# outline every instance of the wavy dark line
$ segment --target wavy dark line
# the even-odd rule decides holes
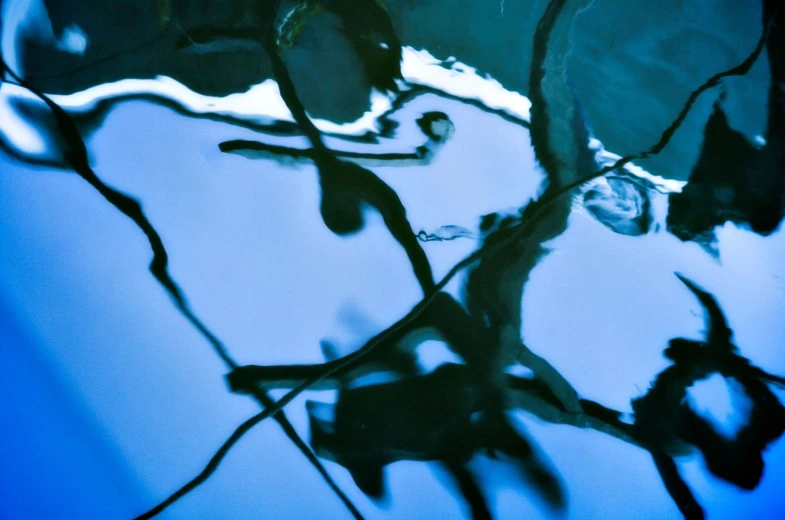
[[[252,421],[253,418],[248,420],[238,427],[228,439],[211,458],[204,470],[196,477],[165,500],[144,514],[138,516],[133,520],[148,520],[156,516],[180,499],[195,489],[209,478],[215,471],[220,463],[230,450],[242,437],[246,433],[257,423]]]
[[[224,153],[263,152],[275,156],[282,156],[297,160],[313,161],[317,155],[314,149],[310,148],[305,149],[274,145],[256,141],[238,139],[219,143],[219,149]],[[417,147],[423,149],[422,153],[418,151],[410,152],[369,153],[331,150],[332,154],[338,158],[355,161],[368,160],[374,160],[389,163],[404,161],[427,161],[429,154],[423,147]]]
[[[27,82],[19,77],[0,59],[3,69],[20,84],[37,96],[49,107],[55,117],[58,128],[66,143],[67,148],[64,152],[64,157],[73,170],[93,187],[111,204],[134,222],[147,238],[153,254],[149,269],[155,278],[169,294],[182,314],[191,322],[208,341],[221,359],[229,366],[237,365],[227,353],[225,347],[191,310],[181,290],[168,272],[168,255],[160,236],[145,215],[138,200],[108,186],[100,180],[90,166],[87,149],[74,123],[65,111],[44,94]]]

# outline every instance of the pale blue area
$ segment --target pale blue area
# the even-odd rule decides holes
[[[0,444],[3,448],[0,458],[0,516],[3,520],[68,518],[76,520],[122,518],[150,501],[149,495],[143,491],[143,486],[94,416],[74,397],[69,384],[49,365],[36,344],[20,327],[0,293],[0,394],[3,402],[0,417]]]
[[[0,296],[19,318],[1,322],[5,404],[2,476],[18,490],[0,506],[3,518],[132,518],[195,475],[233,429],[259,409],[249,398],[229,394],[222,379],[226,371],[207,344],[178,313],[147,271],[151,254],[142,234],[75,174],[30,168],[3,157],[0,183]],[[318,215],[318,185],[313,167],[284,168],[272,162],[219,154],[218,141],[254,137],[253,132],[211,122],[187,119],[145,102],[130,102],[119,106],[89,143],[96,171],[106,182],[139,198],[170,252],[171,269],[196,311],[242,363],[321,362],[318,341],[333,337],[344,352],[358,347],[368,336],[400,318],[420,297],[405,256],[374,214],[361,234],[342,240],[329,233]],[[700,337],[703,325],[698,302],[671,273],[679,269],[715,294],[726,312],[743,354],[768,371],[784,372],[785,240],[782,232],[765,239],[728,227],[720,233],[721,266],[694,246],[664,234],[640,238],[616,236],[585,214],[574,214],[568,232],[551,243],[553,251],[535,270],[524,297],[524,336],[530,347],[553,362],[584,396],[624,411],[666,364],[660,353],[673,336]],[[402,196],[415,230],[449,224],[471,225],[484,212],[517,206],[535,194],[541,174],[534,167],[526,130],[458,103],[430,100],[422,106],[446,111],[456,124],[456,135],[430,168],[375,168]],[[160,518],[344,518],[344,509],[271,420],[251,432],[231,453],[214,477]],[[521,422],[539,442],[567,483],[573,518],[679,518],[646,453],[596,432],[546,425],[520,415]],[[443,488],[441,472],[425,464],[405,462],[387,468],[392,504],[380,510],[356,489],[345,469],[325,463],[368,518],[456,518],[464,506]],[[758,490],[745,494],[706,475],[701,463],[687,458],[681,466],[711,518],[781,518],[785,446],[780,440],[767,454],[767,472]],[[543,518],[546,513],[504,464],[477,458],[473,463],[500,518]],[[425,244],[437,277],[478,245],[472,240]],[[286,408],[294,425],[307,438],[304,395]],[[354,309],[369,325],[365,330],[348,326],[347,309]],[[415,105],[399,117],[413,121],[423,108]],[[32,343],[41,357],[22,357]],[[329,401],[332,395],[311,393],[306,397]],[[42,508],[31,515],[20,512],[29,507]]]

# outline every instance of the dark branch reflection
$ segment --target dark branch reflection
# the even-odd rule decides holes
[[[254,397],[264,411],[241,424],[197,476],[139,518],[152,518],[208,480],[241,436],[272,416],[355,518],[363,516],[316,457],[331,460],[349,471],[358,489],[377,502],[389,499],[384,467],[399,461],[432,462],[445,469],[469,516],[476,519],[492,518],[492,503],[469,461],[478,456],[505,460],[518,471],[518,487],[555,512],[567,510],[569,493],[559,471],[514,414],[523,413],[545,422],[595,431],[648,452],[665,488],[685,518],[704,518],[704,509],[680,473],[677,458],[699,452],[710,474],[742,490],[756,489],[765,471],[765,450],[785,433],[785,409],[770,387],[785,386],[785,380],[756,366],[742,354],[723,310],[711,293],[683,275],[676,275],[703,307],[707,326],[703,341],[672,338],[662,353],[671,364],[656,376],[645,394],[631,401],[632,417],[581,396],[572,383],[544,356],[546,348],[523,339],[522,299],[532,272],[549,253],[548,242],[564,233],[576,203],[613,233],[639,238],[654,231],[653,184],[622,169],[626,164],[660,154],[686,119],[699,96],[729,77],[746,75],[765,48],[771,74],[765,143],[756,147],[730,125],[721,95],[705,125],[702,148],[683,192],[669,194],[668,230],[679,238],[711,245],[715,228],[731,221],[762,235],[772,234],[785,216],[785,11],[773,0],[765,0],[760,41],[742,63],[714,75],[693,91],[657,143],[642,152],[603,162],[592,144],[592,130],[569,71],[575,24],[581,14],[595,8],[591,0],[550,0],[534,31],[527,93],[532,102],[531,124],[489,107],[481,108],[529,129],[535,158],[547,179],[542,195],[509,218],[493,213],[478,218],[478,232],[454,225],[415,234],[402,199],[369,166],[428,166],[456,131],[448,114],[438,111],[421,112],[415,121],[424,139],[410,149],[379,152],[377,147],[398,137],[391,114],[430,89],[405,85],[401,67],[403,47],[385,6],[379,0],[303,0],[299,2],[251,2],[225,21],[181,28],[174,39],[177,50],[203,52],[238,44],[254,59],[266,59],[294,122],[244,123],[261,134],[258,140],[231,140],[218,144],[220,151],[285,163],[306,162],[317,168],[322,223],[341,238],[363,231],[365,206],[375,209],[406,254],[424,298],[402,319],[380,332],[354,353],[341,357],[334,345],[323,341],[324,364],[239,367],[220,340],[190,308],[184,292],[169,273],[167,250],[139,201],[103,183],[92,169],[83,133],[98,130],[103,108],[83,120],[71,116],[34,85],[0,63],[14,81],[31,91],[45,106],[15,101],[14,110],[57,136],[48,144],[59,156],[52,164],[69,166],[145,234],[153,255],[149,270],[183,316],[197,329],[227,367],[229,390]],[[378,118],[379,131],[359,137],[323,133],[311,119],[283,52],[326,12],[340,20],[344,37],[359,59],[367,85],[393,96],[392,109]],[[732,435],[722,432],[690,404],[690,389],[712,377],[720,377],[752,403],[745,423]],[[437,283],[422,243],[477,237],[480,246]],[[305,390],[337,390],[336,402],[307,401],[310,447],[297,434],[282,408]],[[430,338],[442,341],[461,361],[422,370],[417,348]],[[309,146],[296,148],[262,141],[269,136],[305,136]],[[467,275],[459,298],[444,291],[445,285],[463,269]],[[176,24],[176,13],[165,0],[157,4],[160,24]],[[276,389],[291,390],[276,403],[267,392]],[[340,149],[348,143],[369,145],[366,152]],[[532,372],[529,378],[509,374],[522,366]],[[328,147],[325,137],[340,137],[341,144]],[[479,102],[455,98],[475,107]]]

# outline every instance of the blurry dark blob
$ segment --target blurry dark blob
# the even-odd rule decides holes
[[[692,172],[689,182],[682,192],[670,195],[667,222],[669,230],[682,240],[714,241],[713,229],[728,222],[749,227],[752,231],[767,236],[776,229],[785,214],[783,200],[785,193],[785,166],[778,148],[785,148],[785,142],[769,143],[761,149],[756,148],[740,133],[730,128],[724,112],[718,100],[706,125],[704,141],[700,156]]]
[[[636,418],[634,426],[638,436],[654,453],[680,454],[691,445],[701,452],[710,472],[716,476],[743,489],[749,490],[758,486],[764,470],[763,450],[785,432],[785,409],[769,388],[770,383],[782,384],[782,379],[764,372],[738,353],[737,347],[731,343],[732,333],[719,306],[712,296],[689,280],[677,275],[698,298],[704,308],[708,330],[706,340],[701,342],[678,338],[672,340],[663,354],[674,363],[657,376],[648,393],[632,403]],[[718,374],[728,380],[736,380],[753,405],[747,424],[742,427],[734,438],[727,438],[691,408],[687,400],[688,389],[697,382]]]
[[[481,232],[486,232],[490,231],[497,222],[500,216],[496,213],[491,213],[482,216],[479,227]]]
[[[767,127],[765,133],[765,145],[759,148],[748,142],[744,136],[731,128],[719,99],[706,125],[703,146],[687,185],[681,193],[671,195],[667,221],[668,229],[682,240],[712,241],[714,228],[729,222],[744,226],[761,235],[767,235],[776,230],[785,215],[785,88],[785,9],[779,6],[766,43],[771,75]],[[764,1],[764,21],[778,5],[777,1]]]
[[[376,499],[385,496],[379,488],[381,468],[398,460],[438,461],[449,471],[475,518],[490,518],[485,501],[466,463],[477,452],[516,462],[525,481],[552,507],[562,510],[566,500],[559,480],[548,467],[532,441],[525,438],[513,428],[504,410],[521,402],[508,399],[507,390],[533,392],[533,399],[524,402],[547,415],[560,415],[565,410],[556,394],[539,381],[511,379],[502,372],[507,356],[493,340],[498,336],[479,320],[468,314],[456,300],[446,293],[439,293],[411,325],[391,338],[396,345],[341,377],[341,389],[337,404],[308,403],[313,447],[317,454],[341,464],[350,470],[359,487]],[[257,384],[270,388],[270,383],[285,385],[313,377],[336,361],[321,366],[239,367],[228,376],[230,387],[237,392]],[[432,330],[467,364],[443,365],[428,375],[418,375],[414,358],[405,350],[433,337]],[[402,379],[396,382],[345,389],[357,378],[378,370],[396,372]],[[611,422],[616,418],[594,409],[600,415]],[[415,332],[415,345],[404,340]],[[325,351],[327,360],[337,357]]]
[[[351,168],[352,163],[325,158],[317,162],[319,165],[321,190],[322,194],[320,210],[324,223],[333,233],[343,236],[359,232],[365,224],[362,213],[362,197],[352,188],[357,184],[348,179],[357,180],[364,178],[362,170]]]
[[[365,386],[343,390],[335,407],[335,420],[328,424],[316,416],[317,403],[309,402],[309,408],[313,442],[317,453],[332,458],[349,468],[359,465],[372,465],[380,467],[398,460],[437,460],[454,456],[467,459],[475,448],[477,440],[473,438],[472,414],[480,409],[480,392],[472,382],[470,372],[457,366],[443,365],[430,374],[384,384]]]
[[[382,217],[389,231],[405,250],[410,261],[415,275],[424,293],[430,292],[435,284],[430,264],[415,235],[408,220],[405,209],[396,192],[369,170],[351,162],[341,160],[327,153],[319,153],[315,159],[319,172],[319,179],[322,193],[320,209],[325,224],[330,230],[339,235],[346,235],[358,232],[363,227],[362,205],[367,204],[376,209]]]
[[[645,234],[649,231],[653,220],[651,214],[648,190],[642,187],[633,181],[619,177],[608,176],[605,183],[598,183],[588,190],[583,196],[584,206],[594,217],[616,233],[632,236],[637,236]]]
[[[444,364],[428,375],[410,377],[396,382],[352,388],[341,391],[336,405],[313,402],[307,404],[313,445],[317,454],[341,464],[351,472],[359,487],[376,499],[385,496],[382,467],[400,460],[442,461],[450,468],[476,519],[490,516],[476,495],[479,491],[476,481],[465,467],[465,463],[477,452],[509,459],[519,465],[522,475],[551,507],[562,509],[566,500],[559,480],[541,459],[532,444],[518,433],[503,416],[486,410],[483,385],[465,365]]]
[[[453,124],[445,112],[437,111],[431,111],[423,114],[417,121],[417,123],[422,132],[434,142],[439,143],[444,143],[451,137],[455,129]]]

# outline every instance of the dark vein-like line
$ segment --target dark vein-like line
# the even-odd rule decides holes
[[[313,148],[296,148],[279,145],[274,145],[256,141],[237,139],[219,143],[219,150],[226,153],[239,153],[251,151],[264,152],[279,156],[283,156],[295,159],[313,160],[318,155]],[[342,159],[351,160],[376,160],[386,162],[390,162],[414,160],[422,160],[427,158],[428,153],[408,152],[397,152],[377,153],[342,151],[330,149],[333,155]]]
[[[673,122],[663,133],[660,140],[651,148],[646,152],[641,153],[640,157],[645,158],[651,155],[655,155],[661,152],[686,118],[690,110],[700,95],[707,90],[719,84],[720,81],[726,77],[735,76],[742,76],[747,74],[757,59],[764,47],[774,21],[775,10],[766,24],[762,34],[755,48],[744,61],[732,68],[716,74],[710,78],[696,90],[692,92],[684,106],[677,117]]]
[[[153,259],[149,268],[154,277],[170,295],[181,313],[203,336],[210,344],[229,369],[237,368],[237,364],[231,357],[222,343],[202,322],[192,311],[180,289],[168,272],[168,255],[159,234],[145,215],[139,202],[135,199],[108,186],[100,180],[90,166],[86,147],[73,122],[65,111],[40,91],[15,74],[6,64],[0,55],[0,65],[16,81],[38,97],[49,107],[56,119],[58,127],[68,147],[64,154],[66,160],[75,172],[92,186],[111,204],[134,222],[146,236],[153,252]],[[325,481],[352,513],[355,518],[362,519],[360,513],[334,481],[319,460],[302,439],[285,416],[276,412],[276,420],[289,438],[317,470]],[[252,394],[265,409],[275,404],[273,400],[265,391],[255,388]],[[152,516],[143,515],[137,518],[151,518]]]
[[[672,136],[685,118],[682,117],[669,126],[663,133],[658,143],[647,151],[623,157],[583,178],[571,182],[555,191],[547,190],[540,199],[530,205],[534,210],[529,221],[524,222],[515,230],[504,238],[474,252],[453,266],[440,282],[403,317],[386,329],[372,338],[360,349],[338,360],[322,364],[324,370],[318,375],[307,380],[286,394],[272,406],[244,422],[226,442],[224,446],[231,447],[244,433],[282,409],[303,392],[322,379],[339,374],[351,368],[391,337],[403,329],[421,314],[439,292],[462,270],[489,254],[493,254],[526,234],[534,224],[540,221],[551,204],[558,198],[583,184],[624,166],[634,160],[658,153],[669,143]],[[745,74],[749,69],[748,63],[759,55],[763,44],[759,42],[752,54],[739,65],[713,76],[695,90],[688,99],[682,112],[689,111],[699,95],[725,77]],[[192,489],[204,481],[203,472],[197,477],[198,483],[192,487],[193,480],[182,488]],[[207,476],[213,472],[225,454],[224,450],[219,452],[224,454],[218,457]],[[766,25],[761,41],[766,40],[773,17]]]
[[[203,483],[215,472],[223,458],[227,455],[229,451],[241,438],[245,433],[252,429],[256,423],[252,419],[246,421],[235,430],[229,438],[212,457],[202,472],[196,477],[174,493],[168,498],[144,514],[137,517],[135,520],[147,520],[154,517],[162,512],[181,498]]]
[[[191,310],[181,290],[168,272],[168,255],[160,236],[145,215],[139,202],[135,199],[106,185],[95,173],[89,165],[88,153],[76,127],[65,111],[39,90],[15,74],[0,58],[4,70],[21,85],[41,99],[48,107],[55,117],[59,130],[65,141],[68,148],[64,153],[65,159],[75,172],[92,186],[111,204],[134,222],[147,238],[153,254],[149,269],[153,276],[164,288],[174,301],[177,307],[186,318],[209,342],[218,356],[222,359],[227,366],[236,366],[221,342],[201,321]]]
[[[557,188],[565,183],[569,184],[569,174],[576,170],[575,166],[563,164],[553,147],[560,144],[553,141],[559,137],[552,135],[551,126],[553,122],[546,101],[543,83],[547,73],[545,65],[549,49],[549,38],[565,4],[566,0],[551,0],[537,26],[534,39],[532,65],[530,79],[530,92],[532,107],[531,141],[538,161],[548,175],[549,188]],[[653,458],[659,474],[670,496],[684,515],[697,513],[698,517],[702,517],[703,511],[692,492],[679,473],[673,458],[653,447],[647,447]],[[691,95],[678,117],[663,133],[659,142],[649,151],[660,149],[668,142],[687,114],[691,105],[698,97],[700,90],[696,90]],[[566,213],[559,227],[559,234],[566,226]],[[584,142],[577,145],[585,147],[589,144]],[[762,49],[761,44],[755,50]]]

